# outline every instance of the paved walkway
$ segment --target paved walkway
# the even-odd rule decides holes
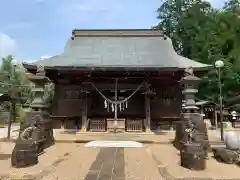
[[[123,148],[119,147],[115,148],[88,148],[84,147],[84,144],[68,143],[59,143],[45,150],[46,153],[39,156],[39,162],[37,165],[27,168],[17,169],[10,167],[10,153],[14,143],[3,143],[2,141],[1,146],[0,166],[1,172],[0,179],[9,179],[13,179],[50,180],[164,180],[190,180],[194,179],[203,180],[209,179],[213,180],[218,179],[239,179],[239,167],[234,165],[229,165],[220,163],[213,159],[210,154],[210,158],[207,162],[207,169],[204,171],[193,171],[183,168],[179,164],[180,158],[179,153],[172,145],[166,144],[153,144],[145,145],[141,148]]]

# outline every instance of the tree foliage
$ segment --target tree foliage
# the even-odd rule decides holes
[[[0,85],[1,89],[0,90],[2,94],[9,94],[11,101],[1,102],[1,109],[4,110],[4,109],[9,111],[13,121],[17,121],[16,120],[17,117],[21,117],[21,105],[25,103],[26,103],[26,101],[31,99],[31,85],[27,78],[27,77],[24,70],[20,65],[16,64],[13,63],[13,57],[11,56],[6,56],[8,57],[2,59],[2,63],[0,69]]]
[[[214,9],[209,2],[201,0],[170,0],[172,1],[165,0],[157,10],[159,23],[155,28],[162,30],[164,33],[172,39],[175,50],[179,54],[194,60],[207,64],[212,64],[214,66],[215,60],[223,60],[225,65],[222,70],[223,94],[224,98],[238,94],[240,90],[240,0],[228,0],[221,9]],[[199,89],[199,97],[202,98],[216,101],[218,96],[217,77],[216,71],[213,67],[213,69],[206,73],[202,79]]]
[[[22,119],[24,116],[24,114],[21,109],[22,109],[22,105],[25,104],[30,105],[35,96],[34,91],[32,91],[34,87],[34,84],[29,81],[26,73],[24,68],[19,64],[14,64],[13,61],[13,57],[11,56],[6,56],[8,57],[2,59],[2,63],[0,69],[0,93],[3,94],[7,94],[11,97],[11,101],[9,101],[1,102],[1,110],[4,111],[6,110],[9,111],[12,119],[14,121],[18,118]],[[46,105],[47,109],[51,108],[52,101],[54,92],[54,85],[51,83],[49,83],[45,86],[43,100]]]

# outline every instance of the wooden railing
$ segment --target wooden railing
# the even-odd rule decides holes
[[[89,125],[89,131],[94,132],[102,132],[106,131],[106,120],[104,119],[91,119]]]
[[[142,132],[143,130],[143,120],[141,119],[127,119],[126,124],[126,131],[129,132]]]

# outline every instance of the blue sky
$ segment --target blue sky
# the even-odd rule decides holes
[[[118,28],[122,29],[126,28],[149,28],[157,23],[156,15],[156,10],[161,4],[161,0],[0,0],[0,58],[9,54],[14,55],[18,61],[32,61],[40,59],[40,57],[46,57],[62,53],[67,40],[71,35],[71,30],[75,28],[84,29],[111,29]],[[219,7],[222,6],[224,0],[210,0],[215,7]]]

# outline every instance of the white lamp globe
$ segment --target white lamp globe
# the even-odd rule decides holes
[[[225,65],[224,64],[222,60],[217,60],[215,63],[215,67],[217,68],[221,68]]]

